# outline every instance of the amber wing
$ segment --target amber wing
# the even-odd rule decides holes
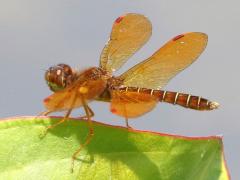
[[[150,57],[141,63],[138,64],[120,76],[124,81],[124,85],[127,86],[147,88],[156,89],[160,89],[167,84],[168,81],[178,73],[187,67],[197,59],[199,55],[203,52],[207,44],[207,35],[203,33],[197,32],[192,32],[177,36],[168,42],[161,48]]]
[[[140,116],[152,110],[156,105],[158,101],[158,98],[149,94],[140,93],[136,92],[131,92],[125,91],[113,90],[111,93],[111,99],[112,97],[111,104],[111,112],[120,116],[127,118],[132,118]]]
[[[151,23],[145,16],[138,14],[129,13],[116,19],[113,25],[111,34],[110,39],[107,43],[102,51],[100,59],[100,67],[108,71],[108,72],[112,72],[119,69],[131,56],[147,42],[150,37],[152,32],[152,28]]]
[[[75,108],[82,106],[82,101],[80,97],[80,92],[82,97],[83,96],[86,101],[90,101],[98,95],[102,93],[105,88],[105,83],[103,80],[99,79],[97,80],[90,80],[86,82],[83,82],[77,81],[74,83],[69,87],[60,91],[56,92],[44,99],[44,104],[47,110],[52,112],[56,111],[60,111],[67,110]],[[86,89],[86,91],[83,95],[81,92],[81,88]]]

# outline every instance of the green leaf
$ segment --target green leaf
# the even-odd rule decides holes
[[[114,179],[121,179],[125,180],[130,179],[142,179],[185,180],[214,180],[219,179],[224,180],[229,178],[225,163],[223,156],[223,147],[221,137],[214,136],[210,137],[194,138],[169,135],[151,132],[146,132],[134,130],[128,130],[125,128],[112,126],[94,122],[94,136],[90,144],[81,151],[79,158],[75,163],[74,172],[70,172],[71,164],[71,156],[85,139],[88,132],[88,129],[86,121],[74,119],[60,125],[49,131],[47,135],[42,139],[38,137],[44,129],[49,125],[59,120],[59,118],[50,118],[19,117],[17,118],[7,119],[0,121],[0,179],[5,179],[9,180],[14,179],[54,179],[58,180],[63,179],[82,179],[86,180],[91,179],[103,180]]]

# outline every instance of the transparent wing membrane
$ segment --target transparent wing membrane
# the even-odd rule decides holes
[[[144,15],[130,13],[120,17],[116,19],[113,25],[111,34],[110,39],[107,43],[102,51],[100,58],[100,67],[101,67],[109,72],[112,72],[119,69],[131,56],[147,42],[151,35],[152,29],[151,23]]]
[[[115,90],[111,92],[112,101],[111,99],[111,112],[120,116],[127,118],[132,118],[140,116],[152,110],[156,105],[158,101],[157,97],[151,96],[150,94],[146,94],[135,92],[128,92],[124,91],[124,92],[116,90]]]
[[[207,35],[203,33],[196,32],[192,32],[177,36],[168,42],[156,52],[152,56],[141,63],[138,64],[120,76],[124,81],[124,85],[127,86],[147,88],[156,89],[160,89],[167,84],[168,81],[177,74],[184,69],[194,62],[203,51],[207,44]]]

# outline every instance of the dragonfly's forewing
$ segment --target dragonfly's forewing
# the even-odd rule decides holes
[[[203,51],[207,44],[207,35],[203,33],[196,32],[192,32],[177,36],[168,42],[161,48],[150,57],[141,63],[138,64],[120,76],[124,81],[124,86],[142,87],[156,89],[161,89],[171,78],[194,62]]]
[[[97,79],[99,80],[89,80],[83,83],[76,81],[74,84],[67,88],[63,90],[54,93],[48,97],[44,99],[44,104],[48,111],[59,111],[71,109],[76,108],[82,106],[82,99],[83,97],[86,101],[90,101],[92,100],[103,92],[105,88],[105,82],[101,79]]]
[[[101,67],[109,72],[112,72],[120,68],[128,59],[130,57],[147,42],[152,32],[152,28],[151,23],[144,15],[130,13],[120,17],[116,19],[113,25],[111,34],[110,39],[107,43],[102,51],[100,59],[100,67]]]
[[[68,90],[63,90],[56,92],[44,99],[44,104],[47,110],[50,111],[54,112],[55,111],[61,111],[71,109],[74,107],[78,107],[81,106],[82,103],[78,101],[80,101],[80,99],[77,99],[77,90],[73,88],[72,88]],[[77,101],[78,105],[74,102],[74,101]]]
[[[157,97],[151,96],[150,94],[146,94],[135,92],[129,92],[125,91],[113,90],[111,93],[111,98],[112,96],[111,103],[111,112],[120,116],[128,118],[131,118],[140,116],[152,110],[156,105],[158,101]]]

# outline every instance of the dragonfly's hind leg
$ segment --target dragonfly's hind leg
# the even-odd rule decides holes
[[[80,145],[80,146],[75,152],[72,156],[72,166],[71,170],[73,173],[74,167],[74,162],[77,158],[78,155],[83,148],[89,144],[91,140],[94,135],[94,131],[92,122],[91,117],[91,115],[95,115],[94,114],[90,107],[88,106],[86,101],[84,97],[83,96],[82,94],[81,96],[81,100],[82,98],[83,105],[86,115],[89,131],[86,139],[84,143]]]

